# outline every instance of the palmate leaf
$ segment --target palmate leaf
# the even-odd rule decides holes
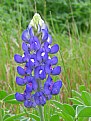
[[[76,108],[76,116],[77,118],[79,113],[83,108],[84,110],[84,105],[78,105]]]
[[[87,106],[85,107],[79,112],[78,117],[91,117],[91,106]]]
[[[70,100],[74,103],[72,104],[80,105],[84,105],[82,104],[84,103],[79,100],[75,98],[69,98],[69,100]]]
[[[83,100],[85,105],[90,106],[91,106],[91,94],[90,93],[86,91],[82,91],[82,96],[81,96]]]
[[[14,115],[10,117],[9,117],[3,121],[14,121],[22,116],[26,115],[26,113],[22,113],[20,114]],[[40,121],[39,115],[38,117],[37,115],[30,113],[28,113],[28,117],[29,115],[31,119],[35,119],[36,121]]]
[[[29,115],[31,119],[32,118],[36,120],[36,121],[40,121],[40,117],[34,114],[30,113]]]
[[[55,100],[51,100],[50,102],[58,108],[62,110],[63,107],[61,103]]]
[[[77,105],[76,112],[76,117],[91,117],[91,106],[89,106],[79,105],[78,107]]]
[[[68,114],[62,111],[63,112],[58,112],[58,115],[64,119],[66,121],[74,121],[74,118]]]
[[[14,115],[5,119],[4,121],[14,121],[15,119],[25,115],[25,113],[21,113],[21,114]]]
[[[88,121],[88,118],[86,117],[79,117],[77,121]]]
[[[71,105],[67,104],[62,104],[57,101],[53,100],[51,102],[58,108],[64,112],[72,116],[73,117],[75,117],[75,111],[73,107]]]
[[[78,92],[74,90],[72,90],[72,97],[76,96],[77,97],[81,97],[81,94]]]
[[[75,117],[75,113],[74,109],[71,105],[67,104],[63,104],[63,105],[64,110],[62,111],[72,116],[73,117]]]

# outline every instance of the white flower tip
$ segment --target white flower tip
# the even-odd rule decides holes
[[[41,27],[42,26],[44,22],[41,17],[38,13],[35,13],[32,20],[30,22],[29,26],[33,26],[36,30],[38,26],[38,23]]]

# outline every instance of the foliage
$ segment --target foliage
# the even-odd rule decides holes
[[[22,27],[25,27],[26,24],[27,26],[30,20],[30,16],[32,19],[33,14],[36,10],[37,8],[37,10],[47,21],[48,22],[51,24],[51,18],[53,21],[54,25],[59,26],[59,27],[63,32],[63,30],[67,30],[67,28],[66,24],[69,23],[70,25],[70,30],[75,22],[79,30],[81,29],[83,31],[89,31],[91,23],[89,22],[91,17],[90,18],[91,10],[91,4],[90,0],[55,0],[33,0],[35,1],[29,0],[22,0],[8,1],[4,0],[0,2],[2,3],[1,7],[1,14],[3,11],[7,13],[7,15],[3,15],[5,16],[1,19],[5,19],[3,20],[6,21],[5,18],[7,18],[9,13],[10,15],[11,13],[11,19],[14,15],[14,19],[17,23],[21,16],[21,21]],[[2,15],[2,14],[0,15],[1,17]],[[9,7],[10,9],[7,8]],[[18,9],[18,14],[17,12]],[[2,10],[3,9],[5,10]]]
[[[91,117],[90,111],[91,109],[91,72],[91,20],[90,22],[91,16],[91,0],[10,0],[1,0],[0,3],[0,107],[0,121],[5,120],[13,121],[15,118],[15,121],[20,121],[39,120],[39,116],[37,110],[27,109],[23,107],[22,103],[17,103],[14,97],[16,91],[22,92],[25,89],[17,87],[15,83],[16,71],[15,69],[17,65],[14,62],[13,56],[16,52],[22,54],[21,47],[21,36],[22,30],[24,30],[27,26],[35,12],[37,10],[45,20],[49,26],[53,39],[53,43],[57,43],[60,47],[60,51],[57,55],[60,61],[59,63],[62,67],[62,75],[59,75],[63,82],[63,87],[61,93],[53,99],[54,105],[52,101],[47,103],[44,107],[44,113],[46,121],[54,121],[59,119],[69,121],[73,120],[78,121],[88,121],[88,116]],[[58,79],[55,76],[54,81]],[[81,84],[86,86],[80,86]],[[79,86],[79,91],[77,90]],[[82,117],[83,115],[87,117]],[[84,113],[85,110],[85,115]]]
[[[54,113],[55,114],[52,114],[49,120],[50,121],[55,121],[53,120],[60,121],[58,120],[62,118],[66,121],[87,121],[87,119],[90,119],[91,115],[91,94],[87,91],[83,89],[83,90],[78,92],[74,90],[72,90],[72,98],[68,98],[72,101],[72,105],[65,103],[61,103],[55,100],[51,100],[51,105],[49,105],[54,107],[51,107],[56,109]],[[39,121],[39,116],[38,116],[35,114],[30,113],[29,110],[27,113],[25,108],[24,110],[23,108],[22,113],[16,114],[18,115],[11,114],[7,111],[9,110],[3,110],[3,108],[0,109],[1,111],[3,121],[18,120],[22,120],[22,118],[26,120],[26,121],[30,119],[31,118],[37,121]],[[3,92],[3,98],[0,98],[1,105],[2,107],[3,103],[17,104],[19,105],[20,103],[15,100],[14,94],[10,95],[7,95],[6,97],[6,92],[2,90],[1,92],[0,90],[0,96]],[[79,89],[86,86],[83,85],[82,84],[79,88]],[[48,113],[47,115],[49,115]],[[79,102],[81,103],[78,103]]]
[[[63,104],[58,102],[58,101],[53,100],[51,101],[52,105],[54,105],[57,109],[58,111],[55,113],[59,115],[59,117],[61,117],[66,121],[87,121],[89,119],[90,121],[91,113],[91,94],[85,90],[83,90],[79,92],[78,92],[74,90],[72,90],[72,94],[73,94],[72,98],[68,98],[72,101],[73,104],[72,105],[64,103]],[[79,87],[81,88],[84,86],[82,85]]]

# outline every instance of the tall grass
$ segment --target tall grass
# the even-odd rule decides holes
[[[15,78],[17,74],[16,71],[16,64],[14,61],[13,57],[15,53],[20,53],[22,54],[21,44],[22,40],[21,39],[21,35],[22,31],[26,28],[36,10],[41,14],[47,23],[50,29],[50,33],[52,34],[53,40],[54,43],[58,43],[60,47],[60,50],[57,56],[58,56],[59,60],[59,65],[61,65],[62,69],[62,74],[58,77],[54,78],[55,81],[56,79],[57,78],[61,78],[63,82],[63,87],[59,96],[53,98],[61,102],[69,102],[68,97],[72,97],[71,90],[74,89],[78,90],[78,85],[83,84],[85,85],[88,90],[88,92],[91,88],[91,34],[90,36],[91,30],[91,24],[90,20],[91,16],[91,4],[90,0],[84,1],[79,0],[79,2],[76,0],[74,2],[69,0],[60,0],[56,1],[48,0],[38,0],[40,1],[34,0],[35,1],[29,0],[20,0],[10,1],[2,0],[0,4],[0,90],[6,90],[8,94],[14,93],[18,91],[22,92],[23,88],[19,88],[15,83]],[[11,110],[12,108],[12,112],[18,113],[22,110],[18,109],[16,105],[14,110],[12,106],[13,105],[4,105],[7,107]],[[45,107],[45,116],[49,118],[47,114],[47,106],[51,104],[50,103],[49,101]],[[52,114],[55,110],[49,107],[48,112]],[[36,111],[33,112],[37,113]]]

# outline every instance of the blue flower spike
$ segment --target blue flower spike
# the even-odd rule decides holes
[[[16,92],[15,97],[17,101],[24,102],[24,106],[27,108],[30,108],[38,106],[44,106],[46,103],[46,101],[51,99],[53,95],[56,95],[60,93],[60,89],[62,86],[62,82],[63,81],[59,80],[55,82],[53,81],[52,76],[56,76],[60,74],[61,72],[61,67],[57,65],[56,67],[57,62],[58,64],[58,59],[55,55],[59,50],[59,45],[57,44],[52,45],[52,37],[49,33],[48,28],[45,23],[41,18],[39,14],[37,13],[36,12],[26,30],[24,30],[21,37],[22,39],[22,49],[24,52],[24,54],[22,56],[18,54],[16,54],[14,55],[14,59],[16,62],[21,64],[22,65],[17,67],[17,71],[20,76],[21,77],[17,76],[16,79],[16,84],[18,84],[20,86],[24,86],[25,88],[24,92],[22,93]],[[26,65],[23,67],[24,63]],[[46,80],[45,82],[42,80]],[[53,54],[52,55],[52,56],[49,55]]]

